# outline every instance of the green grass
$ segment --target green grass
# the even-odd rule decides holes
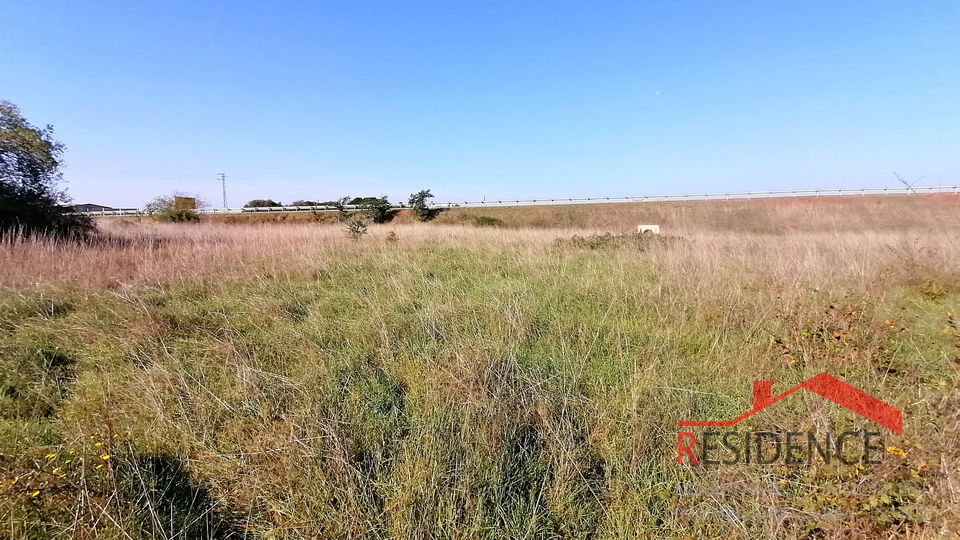
[[[956,276],[935,260],[906,274],[878,270],[870,283],[853,276],[829,281],[766,267],[781,256],[772,251],[754,266],[749,248],[725,261],[695,239],[679,243],[570,240],[527,248],[486,235],[468,244],[428,238],[397,247],[361,240],[347,257],[315,259],[300,271],[278,276],[265,261],[251,261],[255,275],[226,273],[94,292],[65,283],[0,291],[0,538],[685,538],[911,537],[956,528],[954,494],[941,482],[957,452],[956,315],[960,302]],[[773,378],[776,391],[786,389],[824,370],[905,410],[905,435],[884,433],[884,445],[908,450],[906,458],[886,453],[883,466],[790,468],[779,465],[692,469],[676,465],[677,420],[733,417],[750,408],[750,381]],[[860,497],[815,499],[818,488],[836,480],[921,481],[935,516],[927,527],[914,518],[883,524],[870,519]],[[869,423],[815,396],[800,394],[750,420],[755,429],[801,430],[810,425],[870,427]],[[681,487],[718,480],[782,487],[782,498],[734,496],[723,503],[703,495],[679,496]],[[823,520],[829,509],[850,507],[855,516],[841,524]],[[715,518],[726,505],[745,518],[739,523]],[[771,522],[770,509],[794,511],[786,521]],[[802,237],[802,249],[821,249]],[[704,272],[678,274],[684,265]]]

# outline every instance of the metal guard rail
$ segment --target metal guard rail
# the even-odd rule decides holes
[[[608,197],[550,198],[522,199],[505,199],[430,203],[430,207],[435,209],[465,207],[510,206],[563,204],[607,203],[626,202],[688,201],[790,197],[807,197],[878,194],[911,194],[960,193],[960,185],[947,186],[858,188],[734,192],[691,194],[678,194]],[[278,207],[209,208],[196,210],[198,214],[229,214],[283,212],[336,211],[338,207],[328,206],[283,206]],[[129,216],[144,215],[143,209],[128,210],[97,211],[80,213],[89,216]],[[362,208],[357,205],[345,205],[344,210],[354,210]],[[394,209],[406,208],[404,204],[392,205]]]

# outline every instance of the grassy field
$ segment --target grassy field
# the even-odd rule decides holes
[[[716,203],[699,218],[692,203],[651,207],[611,205],[599,215],[582,208],[453,210],[427,224],[379,224],[355,242],[337,224],[163,224],[114,220],[101,223],[107,240],[83,246],[7,238],[0,252],[0,538],[726,538],[947,538],[960,532],[960,328],[960,197],[892,199]],[[752,380],[774,380],[775,393],[826,371],[904,411],[904,434],[887,431],[813,394],[798,394],[748,420],[753,430],[789,431],[883,430],[880,465],[677,465],[677,420],[733,418],[750,408]],[[920,486],[887,496],[837,491],[840,485]],[[665,224],[668,237],[621,235],[641,220]],[[501,227],[474,227],[479,215],[500,221]],[[722,495],[705,488],[718,484],[740,488]]]
[[[943,229],[954,227],[960,210],[960,198],[953,194],[778,198],[672,202],[547,205],[518,207],[456,208],[441,211],[434,221],[438,224],[474,226],[477,222],[491,224],[497,221],[502,227],[547,229],[562,228],[595,229],[617,232],[632,232],[639,223],[661,224],[668,230],[706,233],[729,232],[767,234],[782,234],[812,226],[828,231],[922,231],[939,227]],[[262,223],[314,223],[337,224],[338,212],[325,212],[304,212],[254,213],[202,216],[208,222],[245,224]],[[410,224],[416,221],[408,210],[401,210],[392,222],[399,224]]]

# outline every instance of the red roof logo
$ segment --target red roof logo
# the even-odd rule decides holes
[[[736,424],[795,392],[802,388],[811,391],[895,432],[902,434],[902,411],[824,372],[817,375],[777,396],[772,396],[772,381],[753,381],[753,408],[734,420],[721,421],[678,421],[678,427],[705,427],[709,426],[728,427]]]

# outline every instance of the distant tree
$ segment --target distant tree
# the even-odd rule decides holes
[[[199,216],[195,209],[204,207],[209,204],[198,196],[194,194],[190,194],[178,191],[170,195],[159,196],[146,203],[144,207],[144,212],[155,219],[162,221],[175,222],[182,222],[195,221],[199,220]],[[178,199],[182,202],[193,201],[192,207],[178,206]]]
[[[346,196],[334,201],[332,201],[331,204],[338,212],[338,221],[345,219],[349,215],[345,207],[350,202],[350,196]]]
[[[274,201],[270,199],[255,199],[245,203],[244,207],[248,208],[261,207],[279,207],[283,205],[278,202]]]
[[[371,197],[354,197],[344,204],[350,205],[359,206],[363,205],[376,204],[381,201],[386,199],[386,196],[376,197],[369,196]]]
[[[386,195],[379,197],[367,197],[358,200],[361,202],[353,202],[359,199],[355,199],[349,204],[357,204],[363,212],[367,214],[374,223],[382,223],[389,220],[393,216],[392,206]]]
[[[429,219],[433,216],[433,211],[430,209],[427,200],[434,197],[429,189],[427,190],[422,190],[409,196],[408,202],[414,215],[421,221],[425,221]]]
[[[41,130],[27,122],[16,105],[0,99],[0,235],[12,232],[28,235],[45,234],[62,238],[83,238],[95,231],[91,218],[74,213],[71,207],[67,206],[70,200],[65,191],[59,190],[57,186],[62,180],[61,167],[63,163],[64,145],[53,138],[53,128],[49,124]]]
[[[303,200],[296,200],[286,206],[327,206],[329,204],[315,201]]]

